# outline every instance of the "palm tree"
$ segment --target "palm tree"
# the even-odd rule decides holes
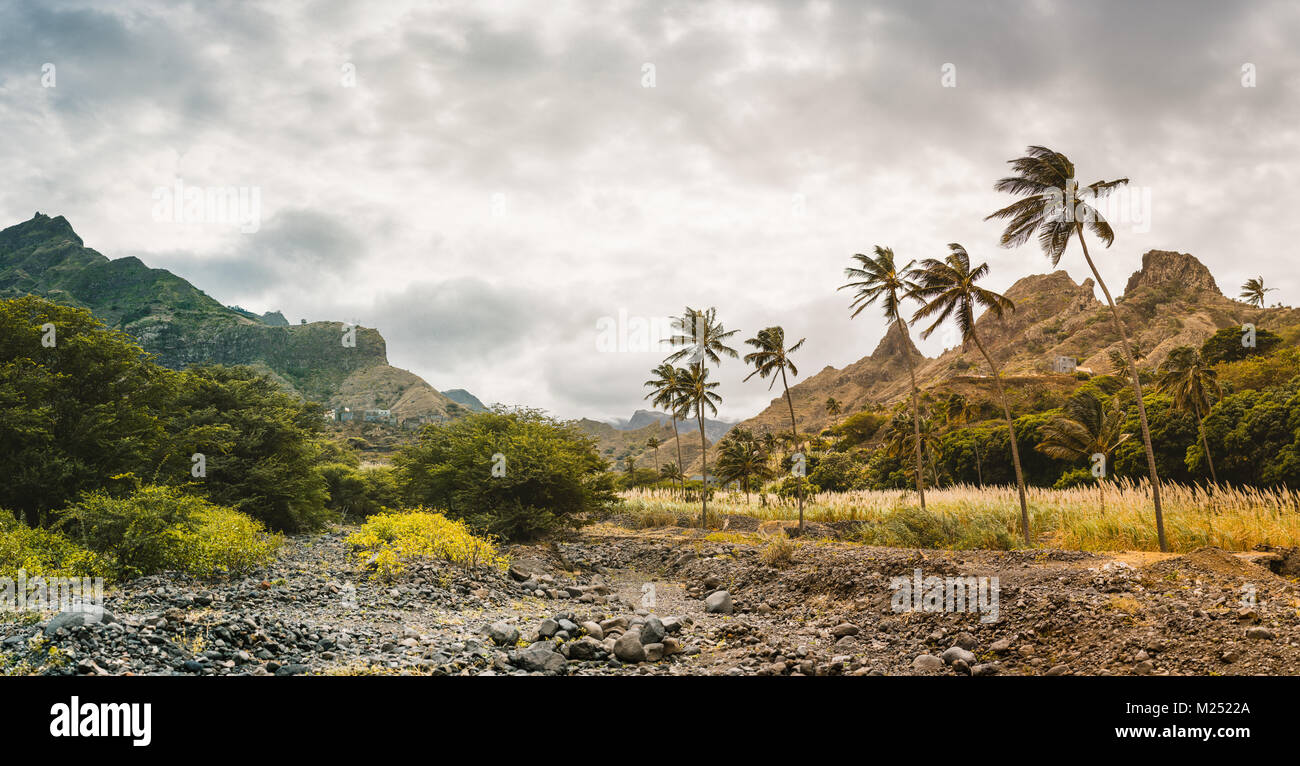
[[[680,467],[675,463],[670,462],[663,465],[660,471],[660,476],[665,479],[676,482],[680,482],[683,477]]]
[[[909,295],[915,286],[913,279],[915,273],[912,260],[900,268],[895,265],[895,256],[891,248],[874,246],[875,257],[859,254],[853,256],[860,266],[845,268],[845,275],[850,281],[837,289],[854,288],[855,294],[850,306],[853,319],[863,310],[879,301],[887,322],[893,322],[905,341],[904,351],[911,381],[912,422],[914,429],[914,448],[916,467],[916,483],[921,509],[925,511],[925,502],[919,406],[919,392],[912,355],[906,350],[910,343],[907,323],[902,319],[900,310],[901,300]]]
[[[657,437],[652,436],[647,439],[646,446],[654,451],[655,469],[657,475],[660,469],[657,453],[657,451],[661,443]]]
[[[1192,412],[1196,417],[1202,443],[1213,484],[1217,485],[1217,478],[1204,427],[1203,420],[1216,400],[1222,397],[1222,391],[1217,381],[1217,372],[1207,365],[1197,349],[1187,346],[1183,346],[1172,350],[1160,368],[1161,375],[1157,384],[1159,389],[1171,395],[1176,409]]]
[[[677,425],[678,419],[677,414],[682,396],[680,374],[681,370],[666,362],[657,367],[651,372],[658,377],[646,381],[643,385],[652,389],[645,399],[651,399],[652,405],[669,413],[674,433],[679,469],[677,476],[680,492],[685,497],[685,490],[680,467],[683,465],[680,438]]]
[[[721,397],[713,391],[720,383],[708,381],[709,370],[701,361],[679,371],[682,375],[682,398],[679,411],[683,416],[693,416],[697,421],[700,436],[703,486],[701,493],[702,506],[701,529],[707,528],[708,468],[707,461],[707,443],[703,423],[706,410],[716,415],[717,411],[717,404],[721,402]]]
[[[1127,178],[1110,181],[1100,181],[1081,187],[1075,177],[1075,166],[1062,154],[1041,146],[1030,146],[1025,157],[1008,161],[1018,174],[996,181],[994,190],[1023,196],[1020,200],[989,215],[986,219],[1011,219],[1001,236],[1002,247],[1020,246],[1036,233],[1041,247],[1054,266],[1058,264],[1072,236],[1077,235],[1085,259],[1110,308],[1114,326],[1123,341],[1122,349],[1128,359],[1146,454],[1160,550],[1167,553],[1168,545],[1164,530],[1159,481],[1140,379],[1131,351],[1131,342],[1110,292],[1089,254],[1084,236],[1085,225],[1107,248],[1113,243],[1114,233],[1110,225],[1086,200],[1102,199],[1114,188],[1129,183]]]
[[[1262,275],[1260,277],[1248,279],[1241,287],[1242,291],[1239,296],[1242,299],[1258,308],[1263,308],[1265,302],[1266,292],[1274,291],[1278,288],[1265,288]]]
[[[1000,320],[1006,311],[1015,311],[1014,304],[1004,296],[975,285],[989,270],[986,262],[972,269],[969,255],[962,245],[953,243],[948,246],[951,252],[943,261],[931,258],[922,261],[913,296],[924,304],[913,316],[913,321],[934,317],[934,323],[920,334],[926,339],[948,318],[953,318],[961,332],[963,342],[973,342],[989,366],[1003,410],[1010,438],[1010,444],[1020,503],[1022,530],[1026,546],[1032,546],[1025,486],[1014,423],[998,368],[982,342],[976,328],[975,309],[980,308]]]
[[[832,428],[836,427],[838,423],[838,417],[842,411],[842,405],[833,397],[828,397],[824,405],[828,415],[832,416]]]
[[[710,362],[720,365],[722,356],[738,358],[737,351],[723,343],[738,330],[727,331],[716,319],[716,309],[699,310],[686,307],[683,315],[674,321],[675,333],[667,340],[671,347],[679,349],[667,357],[665,361],[677,363],[687,358],[690,363],[705,363]]]
[[[1131,369],[1129,365],[1129,356],[1127,356],[1117,349],[1111,348],[1107,353],[1115,375],[1122,378],[1127,378],[1131,377]],[[1131,348],[1131,357],[1135,362],[1143,358],[1136,345]]]
[[[891,457],[901,458],[911,451],[915,433],[919,433],[924,455],[928,457],[928,462],[936,487],[938,483],[937,467],[935,461],[936,455],[941,454],[942,448],[941,434],[936,419],[923,412],[919,424],[914,424],[910,413],[901,409],[894,414],[884,438],[885,454]]]
[[[770,475],[768,457],[764,452],[760,442],[749,430],[738,427],[729,432],[719,444],[717,467],[718,480],[725,482],[740,481],[749,504],[750,479],[764,480]]]
[[[1088,459],[1100,453],[1108,466],[1112,452],[1133,435],[1122,431],[1126,415],[1118,397],[1113,397],[1108,405],[1104,405],[1098,395],[1084,391],[1073,396],[1064,403],[1062,415],[1054,418],[1041,428],[1042,441],[1036,446],[1039,451],[1052,458],[1070,460]],[[1108,474],[1104,469],[1099,479],[1099,493],[1101,508],[1104,514],[1104,494],[1100,483]]]
[[[748,345],[755,347],[755,351],[746,355],[742,360],[747,364],[752,364],[755,369],[743,380],[747,381],[756,374],[762,379],[772,378],[769,389],[773,386],[779,373],[788,407],[796,449],[800,449],[795,414],[789,389],[786,371],[789,370],[790,375],[798,375],[797,367],[788,356],[801,348],[806,339],[801,339],[792,346],[786,348],[783,328],[779,326],[772,326],[759,331],[755,337],[744,341]],[[802,485],[798,493],[799,511],[799,533],[804,532],[804,503]]]

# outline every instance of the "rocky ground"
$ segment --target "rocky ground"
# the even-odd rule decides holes
[[[414,563],[397,583],[376,583],[344,544],[346,529],[292,539],[275,565],[246,578],[204,581],[172,575],[141,578],[109,591],[102,611],[10,616],[0,623],[0,670],[7,673],[253,675],[390,673],[436,675],[603,674],[676,675],[1125,675],[1300,674],[1300,555],[1292,549],[1240,556],[1208,548],[1183,556],[1140,554],[1099,555],[1067,551],[955,552],[874,548],[815,538],[800,539],[785,558],[765,554],[770,542],[744,532],[708,536],[687,528],[634,530],[606,523],[555,543],[511,548],[514,563],[509,572],[468,572],[440,562]],[[997,610],[927,611],[921,600],[899,607],[895,578],[913,582],[919,568],[922,578],[998,578]]]

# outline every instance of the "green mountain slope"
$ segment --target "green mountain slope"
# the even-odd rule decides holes
[[[100,320],[133,336],[164,365],[177,370],[198,363],[250,364],[268,373],[295,394],[335,407],[391,409],[397,417],[448,416],[451,400],[414,374],[388,365],[384,338],[375,329],[356,327],[354,346],[344,346],[344,325],[335,321],[289,325],[278,311],[259,317],[242,309],[224,306],[185,280],[164,269],[151,269],[134,256],[111,260],[85,245],[62,215],[54,218],[38,213],[33,219],[0,231],[0,298],[33,294],[91,310]]]

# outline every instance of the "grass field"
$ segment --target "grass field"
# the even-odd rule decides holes
[[[982,487],[959,485],[926,491],[927,511],[921,513],[915,491],[860,491],[818,494],[805,500],[805,519],[817,522],[863,521],[850,538],[866,543],[892,546],[960,549],[1020,547],[1018,495],[1014,486]],[[1171,551],[1188,551],[1208,545],[1234,551],[1252,550],[1257,544],[1300,546],[1300,492],[1223,488],[1208,493],[1205,488],[1167,484],[1161,486],[1165,525]],[[1037,546],[1091,551],[1158,550],[1153,508],[1146,483],[1120,482],[1106,485],[1059,490],[1031,487],[1027,493],[1032,532]],[[623,493],[624,509],[647,525],[671,523],[681,515],[699,520],[699,499],[689,502],[667,490],[638,490]],[[768,494],[764,505],[759,496],[719,491],[709,502],[710,515],[741,514],[764,520],[797,519],[797,506]]]

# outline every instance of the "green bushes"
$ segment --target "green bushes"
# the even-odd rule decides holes
[[[472,529],[508,539],[530,538],[564,526],[577,526],[608,510],[614,501],[614,476],[606,472],[606,462],[597,453],[594,439],[581,432],[574,424],[558,422],[535,410],[492,410],[447,423],[424,426],[416,443],[401,451],[395,459],[398,481],[409,504],[444,508],[449,518],[466,520]]]
[[[365,518],[388,508],[394,508],[400,505],[400,494],[394,470],[388,466],[359,469],[342,463],[330,463],[319,467],[329,499],[326,504],[329,509],[338,513],[344,518],[355,517]]]
[[[314,467],[321,451],[315,440],[322,423],[320,407],[294,399],[250,367],[197,367],[179,373],[159,366],[127,335],[106,328],[87,311],[29,296],[0,302],[0,445],[0,504],[34,527],[48,524],[52,513],[86,492],[117,492],[137,481],[178,486],[201,478],[189,488],[217,503],[243,510],[277,530],[296,531],[318,527],[329,517],[323,480]],[[206,477],[191,475],[192,455],[200,452],[206,461]],[[58,331],[53,347],[41,343],[50,324]]]
[[[105,576],[109,570],[108,562],[101,556],[73,542],[60,533],[38,528],[32,528],[0,513],[0,577],[16,578],[21,569],[30,577],[86,577]]]
[[[404,512],[387,512],[371,516],[360,529],[348,538],[348,543],[365,559],[372,557],[376,578],[388,581],[398,578],[410,559],[425,558],[444,560],[467,568],[492,567],[504,571],[509,563],[509,557],[499,553],[491,539],[474,535],[464,522],[449,520],[443,514],[419,508]]]
[[[63,511],[59,523],[71,539],[102,558],[113,577],[125,579],[166,570],[177,570],[201,575],[245,572],[269,562],[280,543],[280,536],[267,534],[260,523],[232,509],[215,505],[167,486],[146,486],[125,497],[115,497],[103,492],[90,493]]]

